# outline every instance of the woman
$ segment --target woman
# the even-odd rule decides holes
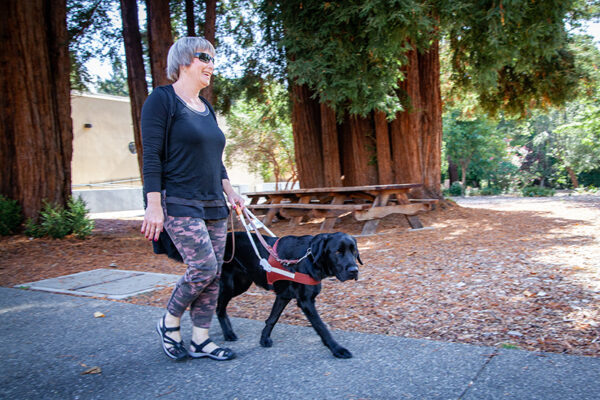
[[[173,44],[168,53],[167,76],[176,83],[156,88],[144,103],[141,120],[142,124],[144,190],[147,195],[147,205],[141,231],[150,240],[157,241],[164,227],[188,268],[178,282],[168,303],[166,314],[158,321],[156,329],[160,336],[163,350],[167,356],[176,359],[207,357],[218,360],[230,360],[236,355],[229,349],[219,347],[209,339],[208,331],[216,305],[227,230],[228,208],[223,195],[224,191],[233,206],[244,207],[244,200],[233,190],[222,162],[225,137],[217,124],[214,112],[208,102],[199,96],[200,90],[208,86],[213,72],[215,51],[211,43],[204,39],[195,37],[183,37]],[[193,326],[190,350],[185,348],[180,336],[180,318],[189,305]]]

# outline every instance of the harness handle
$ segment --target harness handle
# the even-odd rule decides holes
[[[248,218],[250,223],[257,234],[259,240],[263,246],[274,259],[278,262],[283,265],[289,265],[296,264],[302,261],[309,256],[312,252],[310,246],[307,250],[304,256],[299,259],[292,260],[284,259],[280,259],[277,254],[272,247],[268,245],[259,230],[254,223],[253,219],[248,215],[248,211],[244,208],[244,212]],[[247,232],[252,242],[252,240],[249,231]]]

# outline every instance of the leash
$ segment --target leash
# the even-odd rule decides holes
[[[231,229],[232,235],[232,243],[231,258],[228,260],[223,262],[229,264],[233,261],[235,253],[235,243],[234,224],[234,219],[232,211],[230,214]],[[234,204],[232,209],[236,209],[236,205]]]
[[[284,260],[279,258],[275,250],[267,244],[258,227],[264,228],[272,237],[276,236],[246,208],[242,210],[236,207],[236,212],[245,229],[252,246],[260,262],[261,267],[266,271],[270,284],[274,281],[281,279],[285,279],[302,283],[315,285],[320,283],[305,274],[291,272],[277,267],[285,265],[297,264],[312,254],[309,246],[305,255],[299,259],[295,260]],[[249,226],[245,219],[248,218],[249,223],[255,231],[260,242],[270,255],[269,260],[273,260],[277,262],[277,266],[274,266],[261,256],[252,237]],[[273,273],[280,275],[286,278],[276,278],[269,275]]]

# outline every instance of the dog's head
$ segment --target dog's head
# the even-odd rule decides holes
[[[358,268],[357,261],[362,265],[356,241],[352,236],[339,232],[337,233],[316,235],[311,242],[311,250],[314,264],[323,271],[324,276],[334,276],[342,282],[352,279],[358,280]]]

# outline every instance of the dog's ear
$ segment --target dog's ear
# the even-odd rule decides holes
[[[325,252],[326,247],[327,243],[328,235],[324,234],[319,234],[313,238],[310,245],[313,263],[318,266],[322,266],[322,258]]]
[[[354,246],[356,250],[356,252],[355,256],[357,260],[360,264],[361,265],[363,265],[363,263],[360,257],[360,256],[356,239],[353,236],[352,238],[354,242]]]
[[[358,261],[361,264],[359,265],[363,265],[363,263],[360,257],[360,255],[358,251],[358,249],[357,247],[356,257]]]

